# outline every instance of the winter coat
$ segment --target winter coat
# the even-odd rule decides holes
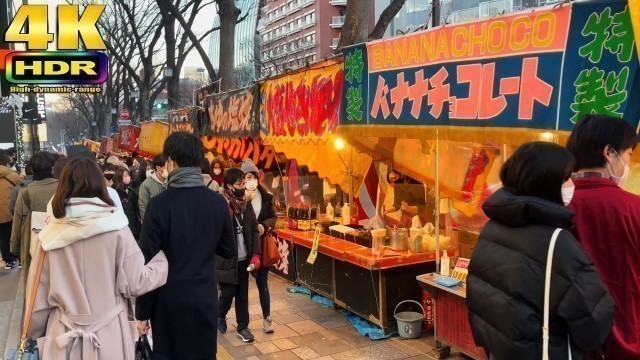
[[[5,166],[0,166],[0,224],[8,223],[12,222],[13,214],[10,210],[10,203],[12,190],[22,183],[20,176],[14,171]]]
[[[144,257],[127,226],[125,215],[121,215],[121,229],[102,233],[59,245],[46,252],[29,331],[29,337],[37,339],[41,360],[88,360],[111,359],[134,360],[134,343],[137,332],[130,299],[162,286],[167,281],[168,265],[166,258],[162,252],[146,265]],[[40,252],[35,256],[28,284],[34,284]],[[67,242],[66,232],[56,231],[62,241]],[[43,244],[47,250],[42,230]],[[29,295],[34,287],[30,286]]]
[[[211,190],[215,191],[216,192],[220,192],[220,188],[219,183],[212,179],[212,177],[208,174],[204,174],[202,175],[203,177],[204,185]]]
[[[47,212],[47,205],[53,197],[56,191],[58,184],[58,180],[51,178],[34,181],[26,188],[21,190],[18,196],[12,225],[11,246],[11,254],[20,254],[20,258],[23,266],[23,272],[28,273],[31,260],[30,248],[31,244],[31,211],[43,212]]]
[[[26,179],[20,184],[15,187],[14,188],[11,192],[11,198],[9,208],[9,210],[12,215],[12,217],[15,212],[15,209],[17,200],[20,190],[29,186],[33,181],[33,175],[28,175]]]
[[[138,202],[141,219],[144,219],[145,213],[149,200],[162,192],[166,189],[166,184],[160,181],[155,173],[152,173],[141,185],[139,191],[139,197]]]
[[[273,203],[273,195],[265,189],[259,184],[258,189],[259,193],[260,192],[262,200],[261,202],[262,204],[261,210],[257,218],[258,224],[262,224],[265,230],[274,229],[277,221],[277,217],[274,204]]]
[[[222,196],[202,186],[183,188],[169,188],[149,201],[142,227],[140,245],[146,259],[151,259],[158,251],[163,250],[169,261],[169,277],[165,286],[136,300],[136,313],[139,320],[151,319],[154,347],[154,360],[177,359],[214,359],[216,354],[217,324],[218,317],[217,306],[216,254],[224,258],[232,258],[234,245],[232,241],[233,231],[227,203]]]
[[[242,219],[244,243],[247,250],[247,258],[250,259],[255,254],[261,254],[261,246],[257,220],[251,203],[248,202]],[[237,235],[235,230],[237,226],[237,219],[232,219],[234,230],[231,239],[234,245],[233,248],[234,253],[233,257],[229,259],[225,259],[218,257],[216,261],[216,270],[218,282],[222,284],[238,284],[238,256]],[[228,214],[232,212],[228,207]],[[240,269],[240,271],[246,271],[246,269]]]
[[[640,359],[640,261],[640,197],[624,190],[611,180],[603,178],[588,178],[586,179],[574,179],[576,190],[569,207],[577,213],[574,218],[575,234],[588,255],[593,261],[616,304],[616,313],[613,330],[603,347],[605,358],[619,360]]]
[[[128,205],[125,209],[125,213],[128,219],[130,228],[134,237],[137,241],[139,239],[141,228],[141,218],[138,201],[139,201],[139,194],[140,186],[130,186],[127,196],[127,205]]]
[[[556,228],[570,229],[573,212],[566,207],[535,197],[518,196],[508,189],[500,189],[484,203],[483,208],[490,220],[481,233],[471,258],[467,286],[467,302],[472,333],[476,344],[481,346],[497,360],[538,360],[542,358],[542,342],[543,304],[547,253],[552,235]],[[550,293],[550,336],[549,355],[551,360],[567,359],[567,334],[570,334],[573,359],[583,359],[583,351],[599,349],[611,330],[614,311],[614,303],[591,262],[577,241],[569,231],[562,231],[557,241],[553,258]]]

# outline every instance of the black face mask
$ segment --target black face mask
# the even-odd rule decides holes
[[[234,196],[239,197],[239,198],[244,196],[245,194],[245,190],[243,189],[239,189],[233,188],[233,192]]]
[[[104,176],[108,181],[112,181],[114,177],[115,174],[104,174]]]

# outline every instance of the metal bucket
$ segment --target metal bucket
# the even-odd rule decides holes
[[[425,317],[424,313],[425,313],[424,309],[420,303],[416,301],[412,300],[404,300],[397,304],[394,310],[394,317],[397,321],[397,324],[400,337],[410,339],[420,338],[421,334],[422,328],[422,323]],[[423,313],[412,312],[410,311],[397,313],[398,307],[404,303],[408,303],[409,302],[414,303],[418,305],[421,309]]]

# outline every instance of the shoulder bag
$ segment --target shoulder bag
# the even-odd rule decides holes
[[[22,331],[20,345],[18,349],[12,349],[8,351],[8,360],[39,360],[39,351],[34,341],[27,339],[27,334],[29,327],[37,294],[46,252],[43,248],[41,251],[37,269],[35,276],[35,282],[33,286],[33,290],[28,300],[27,305],[28,306],[25,317]]]
[[[556,243],[560,233],[563,230],[559,228],[554,231],[552,236],[548,251],[545,276],[544,304],[543,325],[542,329],[543,347],[542,360],[549,360],[549,314],[550,284],[551,280],[553,256]],[[568,359],[572,360],[570,337],[571,336],[567,335]]]
[[[266,268],[276,265],[281,259],[278,247],[276,238],[277,234],[272,230],[268,230],[262,238],[261,251],[262,249],[261,258],[261,267]]]

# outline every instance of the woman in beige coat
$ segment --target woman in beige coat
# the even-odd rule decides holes
[[[160,252],[147,264],[129,228],[127,219],[123,212],[119,211],[107,193],[102,173],[96,163],[88,159],[78,158],[69,162],[62,172],[56,193],[48,207],[48,223],[39,234],[40,246],[46,252],[28,336],[37,339],[41,360],[71,359],[76,360],[119,359],[134,360],[135,322],[129,299],[144,294],[165,284],[168,272],[168,264],[164,253]],[[29,275],[29,288],[34,282],[38,266],[33,266]],[[36,265],[42,253],[40,251],[34,260]],[[33,289],[28,289],[29,296]]]

